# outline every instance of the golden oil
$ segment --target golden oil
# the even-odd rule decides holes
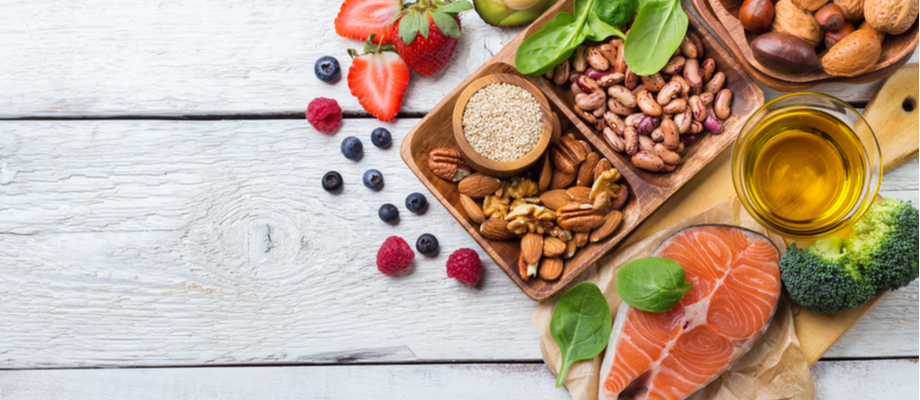
[[[755,130],[743,151],[748,160],[742,172],[747,196],[756,213],[768,223],[783,231],[802,236],[830,230],[845,223],[865,191],[868,165],[866,150],[850,126],[832,115],[816,109],[799,108],[778,113],[762,121]]]

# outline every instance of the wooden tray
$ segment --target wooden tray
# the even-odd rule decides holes
[[[918,44],[918,21],[915,21],[911,28],[899,35],[887,35],[883,43],[880,60],[870,71],[854,77],[835,77],[821,70],[803,74],[788,74],[769,69],[760,64],[753,56],[750,42],[756,38],[757,34],[745,31],[741,25],[737,15],[743,0],[691,0],[692,6],[724,44],[745,70],[758,81],[776,90],[789,91],[805,89],[819,84],[836,82],[851,83],[863,83],[877,80],[890,75],[907,62]]]
[[[630,198],[622,210],[624,215],[623,223],[615,235],[601,242],[584,247],[572,259],[566,260],[564,272],[560,279],[550,282],[537,279],[525,281],[518,276],[517,263],[520,251],[519,241],[493,241],[481,236],[477,225],[471,223],[460,206],[457,185],[439,178],[432,174],[427,166],[429,150],[439,147],[457,147],[453,137],[451,121],[454,105],[463,89],[470,83],[482,76],[495,73],[520,75],[513,66],[514,53],[524,38],[540,29],[559,11],[572,12],[572,0],[564,0],[555,5],[450,93],[408,133],[401,146],[400,153],[407,165],[508,276],[532,299],[537,301],[547,298],[563,288],[598,259],[617,245],[634,229],[691,178],[732,143],[749,115],[764,103],[763,93],[734,60],[689,12],[690,28],[699,35],[704,44],[706,57],[712,57],[716,62],[719,70],[726,74],[728,88],[733,91],[732,115],[724,122],[722,135],[705,135],[695,144],[688,148],[684,156],[685,161],[672,173],[650,173],[634,167],[627,158],[611,150],[603,137],[581,122],[572,110],[574,98],[567,87],[556,87],[541,77],[524,77],[535,84],[546,96],[552,109],[559,117],[564,132],[571,132],[588,141],[621,172],[630,189]]]

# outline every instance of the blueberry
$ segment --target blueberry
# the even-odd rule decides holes
[[[371,140],[374,145],[379,148],[386,148],[390,145],[392,140],[391,133],[386,129],[382,127],[377,127],[379,128],[374,129],[371,135]]]
[[[329,192],[335,192],[341,189],[343,185],[343,181],[342,177],[338,172],[334,171],[328,171],[322,178],[322,185],[325,190]]]
[[[434,235],[426,233],[422,235],[417,239],[416,246],[417,250],[422,254],[426,256],[433,256],[437,254],[439,249],[439,244],[437,239]]]
[[[359,160],[363,153],[363,145],[361,141],[355,137],[351,136],[344,139],[341,145],[341,150],[345,157],[352,160]]]
[[[336,58],[329,56],[324,56],[317,60],[314,66],[314,72],[318,79],[327,83],[332,83],[338,80],[341,75],[341,69],[339,63]]]
[[[406,202],[406,206],[409,211],[419,214],[425,211],[427,204],[427,200],[425,196],[420,193],[412,193],[407,197]]]
[[[399,217],[399,213],[397,207],[392,204],[388,203],[382,205],[379,210],[378,213],[379,218],[384,222],[392,224],[398,221]]]
[[[370,169],[365,172],[363,176],[363,182],[365,186],[373,190],[379,190],[384,184],[384,180],[383,176],[381,172],[375,169]]]

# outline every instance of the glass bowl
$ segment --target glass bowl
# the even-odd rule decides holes
[[[732,152],[732,174],[734,187],[742,205],[761,225],[786,237],[801,239],[818,239],[849,228],[865,214],[877,195],[882,175],[881,152],[874,132],[857,110],[835,97],[813,92],[802,92],[781,96],[763,105],[746,121],[735,141]],[[847,129],[827,129],[836,125]]]

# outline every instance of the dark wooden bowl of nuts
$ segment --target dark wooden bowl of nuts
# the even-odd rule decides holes
[[[647,77],[616,71],[618,47],[616,40],[605,43],[588,43],[550,76],[527,77],[520,74],[514,66],[514,55],[524,38],[539,30],[560,11],[572,12],[572,0],[561,0],[444,98],[405,138],[399,152],[408,166],[506,274],[531,298],[540,301],[563,289],[602,256],[610,252],[663,203],[733,142],[745,120],[764,102],[762,91],[691,14],[688,34],[666,71]],[[477,79],[494,74],[509,74],[533,84],[546,98],[558,132],[535,164],[512,177],[499,177],[468,164],[461,155],[453,127],[454,110],[464,90]],[[612,54],[606,66],[596,58],[594,66],[578,54],[597,54],[604,44],[603,54]],[[601,97],[603,101],[585,98],[591,95]]]

